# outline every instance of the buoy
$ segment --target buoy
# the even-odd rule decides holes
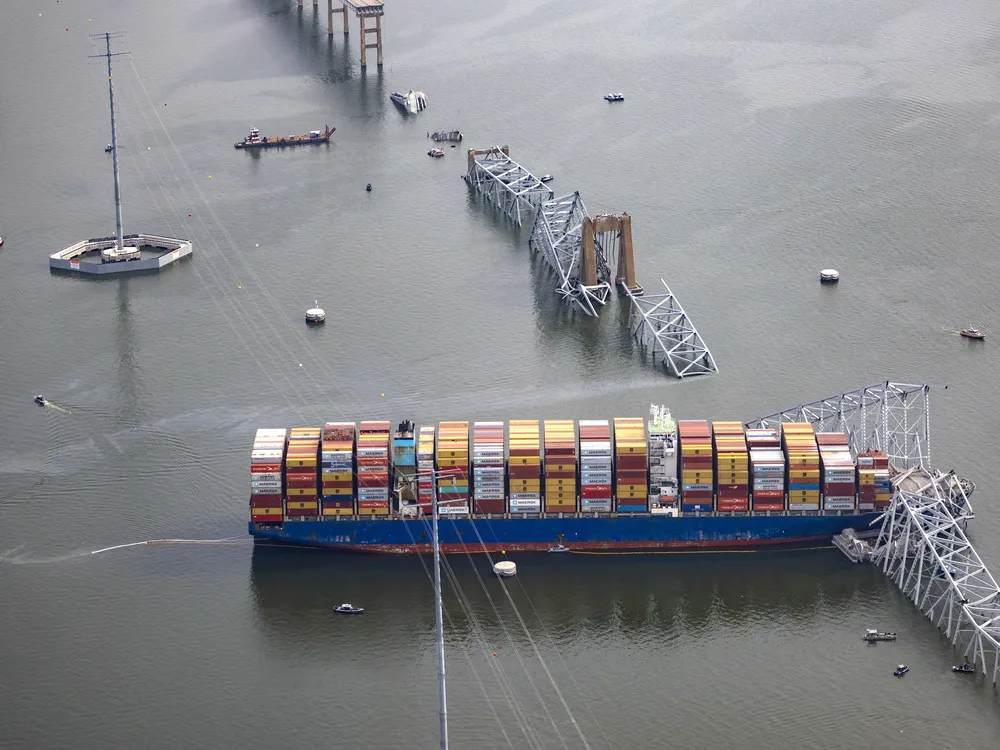
[[[188,217],[190,217],[193,215],[190,213],[189,212]]]
[[[384,392],[383,394],[382,392],[381,397],[383,397],[384,399],[385,395]]]
[[[240,285],[239,284],[238,289],[242,289],[242,286]]]
[[[497,563],[493,566],[496,574],[501,577],[511,577],[516,575],[516,566],[513,562],[505,560]]]
[[[839,279],[839,272],[834,269],[823,269],[820,274],[821,282],[824,283],[836,283]]]
[[[307,324],[319,324],[325,322],[325,311],[318,307],[318,299],[315,303],[315,307],[307,310],[305,316]]]

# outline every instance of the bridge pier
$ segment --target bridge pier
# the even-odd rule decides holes
[[[333,18],[334,14],[342,14],[343,20],[343,32],[344,36],[349,36],[349,25],[348,10],[346,5],[342,5],[338,9],[334,9],[334,0],[327,0],[328,4],[328,35],[332,36],[334,34],[333,27]]]

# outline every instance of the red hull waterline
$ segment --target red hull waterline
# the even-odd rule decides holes
[[[676,553],[735,552],[755,552],[765,548],[833,548],[829,536],[786,538],[770,540],[682,541],[608,542],[580,542],[566,543],[571,552],[606,553],[672,552]],[[311,541],[309,545],[275,541],[265,538],[256,537],[255,543],[264,546],[296,546],[378,554],[433,554],[433,544],[342,544]],[[545,552],[554,544],[549,542],[535,542],[500,544],[478,543],[471,544],[442,543],[439,548],[443,554],[475,554],[525,551],[530,552]]]

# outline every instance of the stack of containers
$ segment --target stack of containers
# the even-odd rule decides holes
[[[544,467],[545,485],[544,490],[546,513],[576,512],[577,491],[576,482],[577,454],[575,424],[572,420],[545,420],[543,424],[544,428]],[[514,501],[512,496],[512,512]]]
[[[754,512],[781,511],[785,510],[785,486],[786,462],[781,447],[780,436],[777,430],[767,429],[747,429],[745,433],[746,441],[749,447],[752,478],[752,508]]]
[[[540,504],[541,500],[541,446],[538,420],[510,420],[509,425],[509,460],[508,464],[509,490],[511,500],[518,500],[519,508],[524,503],[534,501]]]
[[[868,451],[858,454],[857,463],[859,506],[859,511],[884,510],[890,503],[892,494],[891,490],[889,466],[887,456],[879,451]]]
[[[285,484],[286,494],[285,517],[298,520],[319,517],[318,478],[317,468],[321,438],[321,428],[291,428],[285,462]]]
[[[251,522],[280,522],[282,518],[282,471],[287,433],[287,429],[257,429],[251,456],[251,491],[250,506]]]
[[[440,514],[469,514],[469,422],[439,422],[437,453],[438,487],[438,505]]]
[[[474,422],[473,427],[473,456],[472,460],[474,503],[475,513],[505,513],[504,429],[504,422]],[[511,498],[511,512],[538,512],[538,500],[533,505],[525,501],[517,501]],[[517,507],[518,502],[525,508],[521,509]]]
[[[390,475],[390,421],[363,421],[359,425],[356,453],[357,459],[358,515],[389,515]]]
[[[326,516],[352,515],[355,511],[354,472],[355,422],[331,422],[325,424],[322,435],[321,454],[321,515]]]
[[[708,422],[703,420],[678,420],[678,426],[680,450],[679,471],[681,478],[681,496],[682,512],[710,512],[713,508],[714,480],[712,436]]]
[[[855,488],[856,468],[848,446],[846,435],[842,433],[816,433],[816,440],[820,451],[821,479],[824,510],[837,511],[853,511],[855,507]]]
[[[618,512],[644,512],[648,511],[647,496],[648,468],[645,426],[642,418],[614,418],[615,469],[615,491]]]
[[[393,462],[394,480],[393,487],[400,492],[400,499],[411,502],[415,500],[416,456],[415,447],[414,424],[407,419],[399,423],[393,439]]]
[[[750,508],[749,503],[749,456],[742,423],[738,422],[713,422],[716,469],[717,493],[716,509],[721,512],[748,512]]]
[[[416,450],[416,460],[418,479],[418,504],[421,513],[429,515],[432,511],[434,488],[434,475],[435,427],[431,425],[420,425]]]
[[[819,453],[812,425],[808,423],[783,423],[782,432],[788,475],[789,511],[819,511],[819,484],[820,480]]]
[[[611,432],[609,422],[605,420],[579,420],[580,453],[580,492],[581,502],[580,511],[585,512],[612,512],[612,480]]]

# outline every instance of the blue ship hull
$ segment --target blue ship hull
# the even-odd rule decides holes
[[[846,516],[685,516],[677,518],[662,516],[621,517],[461,518],[442,517],[439,522],[440,545],[443,552],[544,551],[560,542],[573,551],[748,550],[776,546],[809,546],[829,543],[832,537],[850,526],[859,532],[870,530],[878,512]],[[356,519],[317,521],[286,521],[280,524],[249,523],[249,533],[260,542],[390,554],[424,553],[432,551],[430,518],[413,519],[357,520]]]

